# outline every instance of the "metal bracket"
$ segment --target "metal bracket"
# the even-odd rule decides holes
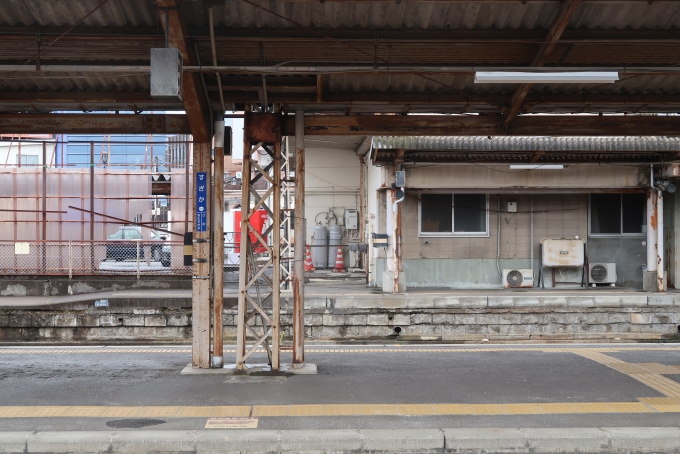
[[[192,262],[197,263],[207,263],[208,261],[208,259],[202,258],[197,258],[192,260],[194,261]]]
[[[193,240],[194,243],[208,243],[210,241],[209,239],[195,238]]]
[[[208,276],[204,276],[196,275],[198,276],[193,276],[193,279],[209,279],[212,277]]]

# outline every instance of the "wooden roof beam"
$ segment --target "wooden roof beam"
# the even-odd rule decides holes
[[[200,74],[192,73],[185,73],[183,78],[182,91],[182,98],[191,128],[191,132],[196,142],[209,142],[211,138],[211,130],[208,104],[201,85]],[[184,65],[197,65],[198,61],[193,51],[189,49],[187,28],[181,9],[179,0],[156,0],[156,4],[159,10],[160,21],[165,30],[165,14],[168,14],[168,29],[169,46],[177,48],[183,56]]]
[[[544,65],[548,57],[552,52],[561,36],[582,0],[565,0],[560,10],[554,20],[549,30],[543,43],[531,64],[531,66],[539,67]],[[505,125],[509,124],[519,111],[531,87],[531,84],[521,84],[515,91],[511,102],[511,106],[506,116]]]
[[[518,117],[509,125],[505,125],[502,116],[471,116],[459,115],[455,116],[433,115],[307,115],[305,119],[305,135],[344,136],[499,136],[508,135],[531,136],[656,136],[675,135],[680,128],[680,116],[617,115],[587,115],[582,116],[562,115],[529,115]],[[283,128],[283,135],[292,134],[294,130],[294,118],[285,118]]]

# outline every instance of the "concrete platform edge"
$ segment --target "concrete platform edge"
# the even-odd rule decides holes
[[[680,453],[680,427],[625,427],[603,428],[511,428],[405,429],[288,430],[173,430],[34,432],[0,432],[0,453],[18,452],[33,453],[41,452],[64,453],[76,452],[87,453],[114,452],[176,452],[199,453],[224,452],[333,452],[338,453],[369,452],[445,452],[468,453],[508,452],[533,454],[567,452],[592,453],[615,453],[626,452],[649,453]]]

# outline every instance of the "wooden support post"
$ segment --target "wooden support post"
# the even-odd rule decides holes
[[[224,256],[224,228],[223,224],[224,214],[224,192],[223,188],[224,178],[224,151],[225,133],[224,120],[219,116],[215,123],[214,173],[213,182],[213,210],[212,214],[213,224],[213,340],[213,355],[211,364],[212,368],[222,368],[224,364],[223,355],[223,278]]]
[[[305,225],[305,155],[304,132],[304,111],[296,111],[295,116],[295,211],[294,229],[295,235],[293,286],[293,365],[304,365],[304,267],[306,238]]]
[[[192,368],[210,368],[210,217],[208,213],[205,214],[205,230],[200,221],[200,214],[209,210],[210,190],[209,179],[210,169],[210,144],[205,142],[194,143],[194,219],[193,252],[192,309]],[[199,213],[198,210],[202,203],[196,196],[199,192],[204,193],[205,201],[204,210]]]

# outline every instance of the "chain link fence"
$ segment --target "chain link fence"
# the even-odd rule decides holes
[[[0,275],[46,275],[57,276],[100,275],[192,275],[192,267],[184,265],[184,242],[174,241],[110,241],[0,241]],[[335,246],[309,246],[309,254],[305,262],[305,276],[321,278],[340,272],[347,273],[363,273],[366,253],[360,249],[357,244]],[[237,283],[239,279],[240,253],[240,233],[227,232],[224,237],[224,282]],[[268,260],[269,254],[264,251],[254,250],[254,260],[259,261]],[[281,260],[293,260],[292,257]]]

